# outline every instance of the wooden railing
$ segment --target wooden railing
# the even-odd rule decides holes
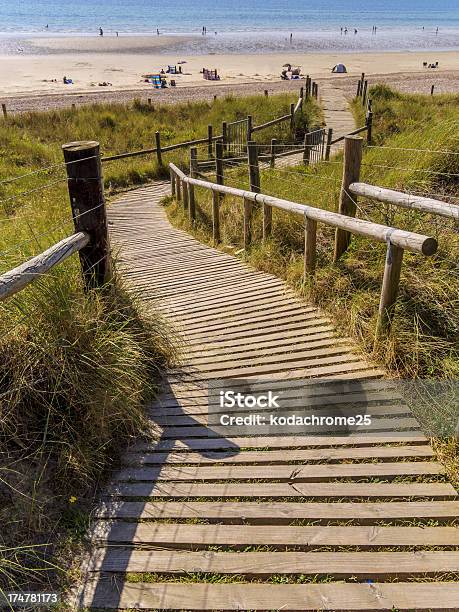
[[[437,250],[437,241],[431,237],[355,218],[356,204],[350,193],[362,192],[362,184],[358,183],[363,139],[348,135],[345,139],[344,165],[339,207],[339,212],[333,212],[260,193],[260,180],[250,176],[251,187],[249,191],[188,176],[173,164],[169,164],[172,194],[187,207],[192,223],[196,218],[196,199],[194,191],[197,187],[211,191],[212,199],[213,238],[216,244],[220,241],[220,220],[219,209],[221,195],[230,195],[240,198],[243,202],[244,228],[243,232],[244,248],[250,246],[253,205],[261,205],[263,212],[263,237],[264,241],[272,232],[272,207],[299,215],[304,218],[305,246],[304,253],[304,279],[312,282],[316,266],[316,243],[317,223],[322,223],[335,228],[334,262],[338,260],[348,248],[352,235],[359,235],[387,245],[377,324],[377,338],[388,331],[392,322],[399,285],[404,250],[427,256],[433,255]],[[390,192],[379,196],[404,202],[409,196],[400,192]],[[444,202],[431,201],[431,212],[434,208],[433,202],[439,207],[449,207]]]

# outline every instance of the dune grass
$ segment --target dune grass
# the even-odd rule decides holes
[[[431,258],[405,253],[395,320],[390,337],[374,351],[374,335],[386,246],[355,236],[347,253],[337,265],[332,264],[334,230],[318,224],[318,265],[314,283],[305,284],[302,277],[304,238],[302,217],[273,209],[273,236],[263,244],[261,240],[261,211],[256,209],[252,226],[254,239],[249,252],[239,254],[257,268],[280,276],[304,295],[326,309],[344,333],[353,335],[372,358],[387,367],[395,376],[453,378],[459,376],[459,235],[453,221],[358,198],[357,217],[433,236],[439,240],[439,252]],[[370,91],[373,100],[375,147],[364,150],[361,180],[376,185],[437,197],[455,204],[459,204],[459,125],[458,120],[459,96],[446,95],[437,97],[399,94],[384,86],[376,86]],[[261,171],[261,188],[264,193],[330,210],[337,210],[342,170],[342,157],[340,153],[328,162],[312,166]],[[211,209],[209,193],[197,188],[198,220],[192,229],[181,207],[170,200],[168,211],[173,222],[194,232],[202,239],[211,242]],[[243,218],[241,200],[225,196],[221,208],[222,245],[232,245],[235,252],[241,251]],[[228,185],[248,187],[247,168],[227,170]],[[354,109],[360,125],[362,110],[356,101]]]
[[[0,518],[2,525],[0,540],[0,589],[65,586],[72,578],[72,564],[87,528],[94,494],[123,449],[134,436],[150,433],[141,406],[155,394],[159,373],[176,359],[177,345],[172,331],[153,306],[147,309],[132,291],[127,291],[117,275],[106,291],[85,293],[82,284],[78,256],[74,256],[41,280],[0,305],[0,349],[3,357],[0,366]],[[220,99],[214,102],[151,107],[143,104],[91,106],[73,110],[12,116],[0,123],[0,273],[10,269],[73,232],[61,145],[74,140],[99,140],[103,155],[154,147],[154,132],[160,129],[163,146],[205,136],[210,122],[218,134],[221,121],[253,115],[255,125],[288,112],[293,95]],[[154,155],[104,164],[104,180],[107,195],[168,174],[164,167],[159,167]],[[186,168],[188,152],[163,155],[165,165],[170,159]],[[285,127],[277,127],[265,132],[264,138],[285,138]],[[307,105],[308,117],[320,118],[320,111],[312,101]]]

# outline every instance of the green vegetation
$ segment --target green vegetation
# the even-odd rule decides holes
[[[117,276],[105,292],[84,293],[77,256],[73,257],[36,283],[0,305],[0,347],[3,357],[0,369],[0,402],[1,418],[0,441],[0,518],[3,527],[0,542],[0,588],[18,588],[35,584],[66,585],[69,565],[75,556],[88,523],[94,493],[124,446],[135,436],[150,433],[142,412],[142,403],[155,394],[159,371],[176,359],[173,332],[153,307],[147,310],[132,293],[125,290]],[[153,147],[155,130],[161,130],[163,146],[205,136],[211,122],[216,134],[222,121],[253,115],[255,125],[286,113],[295,96],[280,95],[268,98],[223,99],[207,103],[152,107],[137,102],[130,108],[120,105],[94,106],[73,110],[12,116],[0,124],[0,250],[2,257],[0,273],[10,269],[73,232],[61,147],[63,143],[78,140],[99,140],[103,156]],[[155,156],[145,156],[104,164],[105,186],[108,194],[168,174],[165,168],[158,167]],[[178,151],[162,157],[165,164],[170,160],[186,166],[188,153]],[[283,126],[267,130],[264,137],[283,139]],[[321,117],[318,109],[310,102],[309,116]]]
[[[304,284],[302,275],[304,235],[302,217],[273,209],[273,236],[264,245],[261,241],[261,211],[256,209],[252,226],[254,240],[249,252],[241,254],[253,266],[284,278],[300,292],[327,310],[344,332],[352,334],[372,357],[399,377],[418,377],[457,378],[459,371],[458,260],[459,244],[457,229],[452,221],[359,198],[357,217],[433,236],[439,240],[439,251],[434,257],[428,258],[406,252],[394,325],[389,339],[374,350],[374,335],[386,246],[354,236],[348,252],[337,265],[332,264],[334,229],[318,224],[318,266],[314,284]],[[375,147],[364,150],[361,180],[371,184],[427,195],[458,203],[459,154],[458,96],[425,97],[398,94],[384,86],[376,86],[370,91],[373,100]],[[326,162],[310,167],[261,170],[261,185],[263,193],[336,211],[339,196],[343,158],[339,155]],[[225,196],[221,209],[222,246],[233,245],[235,253],[242,248],[242,204],[240,199]],[[200,212],[193,230],[202,240],[211,241],[211,211],[209,193],[202,189],[195,189]],[[247,168],[227,170],[228,184],[248,188]],[[169,200],[168,212],[175,223],[191,229],[181,207]],[[362,110],[356,101],[354,108],[358,124],[362,123]]]

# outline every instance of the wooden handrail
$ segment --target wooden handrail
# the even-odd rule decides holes
[[[359,134],[363,132],[368,130],[368,126],[366,125],[364,126],[356,129],[352,131],[345,135],[339,137],[331,141],[330,144],[331,145],[335,144],[342,141],[348,136],[358,135]]]
[[[425,255],[433,255],[438,249],[437,241],[431,237],[367,221],[343,214],[344,209],[337,213],[259,193],[253,188],[249,191],[187,176],[171,162],[170,167],[173,193],[177,193],[180,201],[180,190],[186,193],[189,188],[201,187],[212,191],[212,216],[214,229],[219,226],[219,194],[231,195],[241,198],[244,204],[244,249],[250,242],[251,209],[254,203],[261,204],[263,211],[263,240],[267,239],[271,233],[272,215],[272,207],[301,215],[304,220],[304,278],[311,280],[315,274],[317,244],[316,235],[318,221],[336,228],[335,245],[335,262],[337,257],[338,237],[344,237],[338,256],[345,251],[349,242],[348,237],[352,234],[360,235],[387,244],[386,257],[378,313],[376,332],[377,341],[390,330],[395,307],[400,279],[403,256],[405,250]],[[348,137],[346,141],[347,149],[354,143],[355,148],[361,147],[361,140]],[[251,174],[251,184],[259,185]],[[219,242],[219,236],[214,232],[214,242]],[[352,156],[346,156],[345,148],[345,157],[350,164]],[[251,162],[250,168],[259,166]]]
[[[192,178],[184,174],[181,170],[171,163],[168,167],[177,174],[182,181],[220,193],[235,196],[305,216],[319,222],[384,243],[389,243],[410,251],[428,256],[434,254],[437,249],[437,241],[431,237],[355,218],[307,205],[294,202],[263,194]]]
[[[349,190],[356,195],[365,197],[382,202],[389,203],[408,209],[415,209],[420,211],[434,214],[452,219],[459,220],[459,206],[451,203],[444,202],[430,198],[408,194],[401,192],[364,183],[353,183],[349,186]]]
[[[48,272],[55,266],[63,262],[72,255],[88,245],[91,237],[85,232],[78,232],[62,240],[45,251],[13,269],[5,273],[0,276],[0,301],[10,297],[41,277]]]
[[[160,152],[167,152],[183,148],[192,147],[200,144],[204,144],[212,141],[217,142],[223,138],[223,133],[209,138],[209,136],[204,138],[177,143],[160,148]],[[158,147],[153,147],[155,148],[143,149],[137,151],[102,157],[100,162],[106,162],[135,157],[143,155],[158,153]],[[252,128],[250,132],[255,132],[260,131],[266,128],[291,119],[291,114],[289,113],[273,120]],[[296,114],[301,107],[303,98],[299,97],[296,104],[294,112]]]

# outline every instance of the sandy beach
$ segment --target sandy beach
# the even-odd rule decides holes
[[[115,90],[152,90],[151,84],[143,82],[142,75],[157,72],[162,68],[182,62],[183,74],[175,77],[177,88],[195,85],[210,86],[217,84],[204,80],[200,72],[203,67],[217,69],[221,77],[217,85],[226,85],[248,83],[269,83],[279,81],[282,65],[287,62],[301,66],[303,74],[309,74],[316,79],[330,76],[332,67],[339,62],[345,63],[350,77],[354,77],[363,72],[369,75],[411,73],[425,76],[434,82],[440,73],[459,71],[459,51],[419,51],[411,52],[305,53],[289,52],[262,54],[205,54],[201,55],[185,54],[181,51],[167,52],[170,47],[178,48],[187,41],[187,37],[71,37],[39,38],[23,42],[16,53],[11,52],[0,56],[0,96],[5,97],[21,94],[54,94],[87,93],[109,88]],[[440,63],[438,69],[423,68],[423,62],[436,62]],[[65,85],[62,80],[64,75],[74,80],[72,85]],[[336,80],[345,79],[346,75],[333,75]],[[107,87],[98,86],[102,82],[112,83]]]

